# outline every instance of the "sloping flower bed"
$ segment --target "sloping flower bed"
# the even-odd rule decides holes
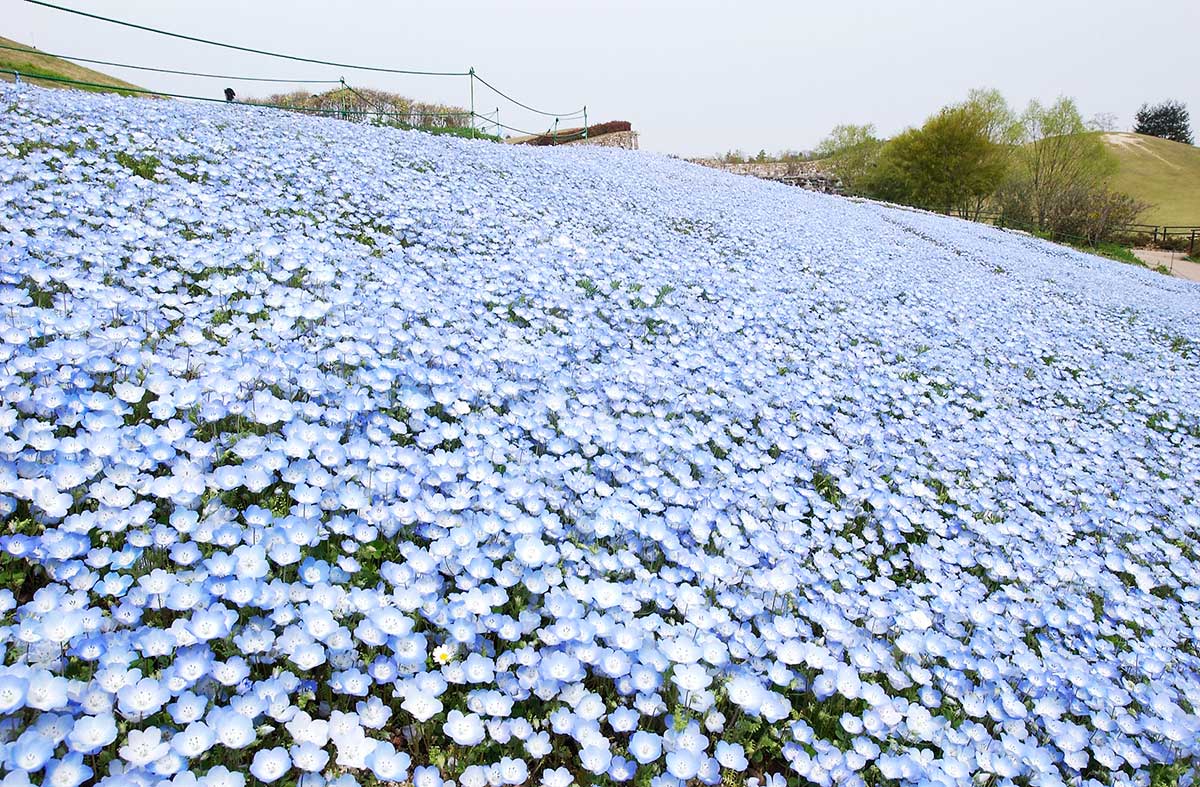
[[[830,198],[654,156],[587,148],[529,151],[241,107],[199,106],[7,87],[0,94],[0,638],[0,768],[7,784],[413,784],[417,787],[600,784],[1141,784],[1191,779],[1200,739],[1200,399],[1200,291],[1192,285],[973,224]]]

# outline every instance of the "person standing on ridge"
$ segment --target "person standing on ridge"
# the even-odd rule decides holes
[[[225,100],[228,102],[232,102],[236,100],[236,96],[235,92],[232,88],[228,87],[224,89]]]

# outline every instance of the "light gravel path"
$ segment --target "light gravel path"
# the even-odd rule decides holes
[[[1183,253],[1154,249],[1132,249],[1133,254],[1152,268],[1164,266],[1170,271],[1171,275],[1193,281],[1200,282],[1200,263],[1187,261]]]

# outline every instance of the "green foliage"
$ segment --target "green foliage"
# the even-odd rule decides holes
[[[875,166],[884,143],[875,136],[874,125],[852,125],[844,124],[835,127],[831,132],[818,146],[814,155],[823,161],[825,171],[840,179],[845,189],[852,193],[868,193],[867,181]]]
[[[812,160],[815,154],[789,149],[785,149],[773,154],[769,153],[763,148],[753,160],[759,163],[767,162],[778,163],[797,163]],[[738,163],[746,163],[750,160],[744,151],[731,149],[722,154],[714,155],[713,159],[725,164]]]
[[[1056,229],[1060,232],[1084,238],[1089,243],[1094,245],[1112,237],[1119,228],[1135,223],[1149,206],[1130,195],[1116,191],[1106,184],[1099,186],[1069,190],[1062,195],[1060,207],[1055,218]]]
[[[1175,787],[1183,782],[1183,777],[1196,767],[1195,761],[1190,757],[1184,757],[1169,765],[1165,764],[1153,764],[1149,767],[1150,773],[1150,787]]]
[[[977,118],[989,140],[998,145],[1011,146],[1018,143],[1023,131],[1020,119],[997,89],[977,88],[969,91],[967,100],[960,106],[969,111]]]
[[[398,127],[411,130],[415,130],[436,135],[444,135],[495,142],[501,142],[502,140],[499,136],[488,134],[478,129],[472,129],[469,127],[427,127],[405,126],[399,123]]]
[[[1009,181],[1003,201],[1006,215],[1016,215],[1029,220],[1040,229],[1054,228],[1062,211],[1070,205],[1070,201],[1102,187],[1116,169],[1116,160],[1109,152],[1100,135],[1088,131],[1073,99],[1061,97],[1048,107],[1032,100],[1021,118],[1023,145],[1016,150],[1014,177]]]
[[[990,117],[970,104],[942,109],[919,129],[910,129],[888,142],[880,152],[874,167],[864,178],[864,187],[870,195],[891,201],[917,205],[953,208],[965,217],[976,216],[1007,175],[1008,158],[1006,149],[991,140]]]
[[[1085,251],[1129,264],[1144,267],[1145,263],[1135,256],[1130,249],[1115,243],[1107,242],[1100,242],[1092,246],[1086,247]]]
[[[1095,114],[1087,123],[1088,131],[1105,132],[1114,132],[1118,130],[1119,126],[1117,114],[1104,112]]]
[[[1012,174],[995,199],[1006,223],[1031,225],[1035,229],[1093,246],[1112,235],[1114,228],[1133,223],[1148,206],[1135,198],[1115,190],[1109,185],[1119,165],[1100,134],[1089,131],[1074,102],[1066,97],[1047,107],[1033,100],[1021,119],[1022,145],[1014,150]]]
[[[856,125],[852,124],[841,124],[834,127],[830,134],[820,142],[815,150],[815,155],[819,158],[830,158],[863,145],[880,141],[875,135],[875,126],[871,124]]]
[[[1050,233],[1036,233],[1041,237],[1050,240],[1062,241],[1076,249],[1117,261],[1141,267],[1147,267],[1145,263],[1141,260],[1128,248],[1117,243],[1107,242],[1088,243],[1070,239]]]
[[[785,149],[776,154],[773,160],[789,163],[807,161],[813,158],[813,154],[791,149]]]
[[[123,151],[115,153],[115,159],[118,163],[127,168],[134,174],[148,180],[153,179],[161,162],[153,156],[143,157],[138,157]]]
[[[884,144],[874,138],[872,126],[838,126],[820,146],[829,170],[840,178],[849,191],[884,200],[922,207],[951,210],[963,217],[977,219],[985,209],[998,209],[1007,225],[1025,227],[1093,246],[1112,237],[1115,228],[1135,222],[1148,205],[1109,186],[1118,164],[1101,134],[1090,132],[1073,100],[1064,97],[1047,106],[1033,100],[1019,117],[996,89],[976,89],[961,103],[945,107],[918,128],[907,130]]]
[[[19,603],[28,602],[37,590],[49,583],[43,566],[31,563],[27,558],[10,555],[6,552],[0,551],[0,587],[12,590]],[[0,526],[0,532],[5,535],[20,534],[30,536],[41,535],[42,527],[30,517],[27,506],[23,503],[14,514]]]

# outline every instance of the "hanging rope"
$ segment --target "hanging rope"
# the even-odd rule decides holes
[[[474,76],[477,80],[498,95],[504,98],[514,104],[534,113],[549,117],[564,118],[581,115],[582,110],[576,110],[566,113],[562,113],[548,112],[534,108],[517,100],[501,91],[476,73]]]
[[[539,115],[563,119],[572,119],[581,115],[583,110],[561,113],[542,110],[520,101],[501,90],[475,72],[473,68],[467,71],[431,71],[391,68],[345,63],[276,52],[233,44],[165,30],[71,8],[42,0],[25,0],[25,2],[91,19],[188,41],[244,52],[295,61],[355,70],[394,74],[429,76],[464,77],[470,78],[473,86],[475,80],[512,104]],[[165,73],[184,73],[164,70]],[[109,63],[105,65],[119,65]]]
[[[92,82],[11,69],[4,69],[1,73],[9,73],[32,80],[53,82],[91,88],[96,88],[111,92],[139,94],[159,97],[230,104],[241,106],[284,110],[318,114],[366,116],[385,115],[405,118],[410,113],[348,110],[238,101],[230,101],[220,98],[174,93]],[[441,113],[428,112],[423,114],[430,116],[447,117],[464,116],[466,112]]]
[[[264,78],[205,73],[134,65],[109,61],[85,58],[62,54],[50,53],[31,49],[0,44],[0,50],[5,50],[41,56],[58,58],[78,62],[116,67],[142,71],[209,78],[236,81],[246,81],[270,83],[309,84],[338,84],[339,80],[323,80]]]
[[[216,41],[137,24],[69,8],[40,0],[24,0],[33,4],[97,20],[189,41],[251,53],[296,61],[343,68],[384,73],[433,76],[468,76],[468,72],[446,72],[409,70],[359,65],[343,63],[280,53]]]

